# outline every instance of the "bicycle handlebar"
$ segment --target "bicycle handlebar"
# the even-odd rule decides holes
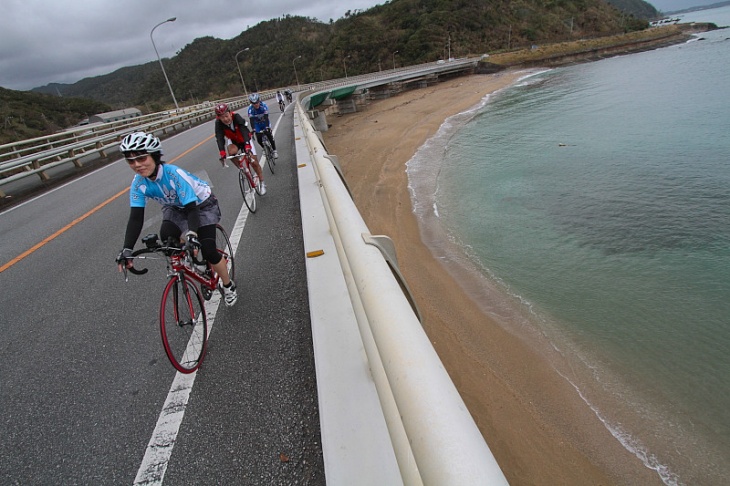
[[[159,245],[139,249],[132,252],[132,258],[135,258],[145,254],[154,253],[162,253],[168,257],[178,253],[187,253],[192,263],[199,265],[204,265],[206,261],[197,259],[194,252],[186,245],[182,247],[171,245]],[[127,272],[128,271],[135,275],[144,275],[150,270],[146,268],[140,269],[136,269],[133,265],[128,267],[123,264],[123,269],[125,281],[128,281]]]
[[[231,159],[236,159],[241,158],[247,155],[251,155],[253,154],[249,151],[250,152],[239,152],[238,154],[234,155],[229,155],[223,158],[224,159],[228,160]]]

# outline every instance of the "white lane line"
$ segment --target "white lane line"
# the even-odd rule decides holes
[[[193,386],[197,375],[197,371],[190,374],[177,373],[174,379],[166,399],[134,482],[133,485],[162,485],[165,474]],[[243,204],[230,235],[231,245],[235,256],[249,213],[248,209]],[[220,303],[220,294],[216,291],[211,299],[206,305],[206,314],[208,321],[208,334],[210,335]],[[276,133],[282,117],[280,116],[271,132]]]
[[[190,374],[177,373],[174,379],[166,399],[134,482],[133,485],[161,485],[164,477],[185,412],[189,397],[197,375],[197,371]],[[249,214],[248,210],[243,204],[230,235],[231,244],[234,255],[236,254],[238,245]],[[213,297],[205,305],[208,322],[208,335],[210,335],[220,303],[220,292],[214,292]]]

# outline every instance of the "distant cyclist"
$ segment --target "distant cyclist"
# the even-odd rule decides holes
[[[269,111],[267,106],[263,101],[262,102],[258,93],[253,93],[248,97],[251,104],[248,109],[248,114],[251,126],[255,132],[259,145],[262,145],[263,136],[267,136],[274,151],[274,158],[278,158],[278,154],[270,125],[269,116]]]
[[[181,168],[162,161],[161,142],[154,135],[143,132],[135,132],[126,136],[122,141],[119,148],[130,167],[135,173],[129,192],[130,202],[130,212],[127,224],[123,247],[116,259],[120,271],[125,267],[130,268],[132,264],[132,251],[144,225],[144,216],[147,200],[154,200],[162,205],[162,220],[159,235],[162,242],[166,242],[171,238],[178,242],[184,234],[188,245],[202,250],[203,257],[220,277],[220,284],[226,305],[231,306],[237,301],[236,284],[231,280],[225,262],[216,248],[216,224],[220,221],[221,213],[217,199],[213,194],[209,184]]]
[[[226,155],[235,155],[240,151],[252,153],[252,159],[251,164],[259,177],[261,194],[263,196],[266,192],[266,186],[264,182],[263,173],[256,154],[255,149],[251,141],[251,133],[245,119],[240,115],[231,111],[228,105],[224,103],[219,103],[215,108],[216,117],[215,128],[215,136],[219,151],[221,163],[225,166],[225,159]]]
[[[285,95],[288,102],[288,103],[292,103],[292,93],[290,89],[286,89],[285,91]]]
[[[282,91],[277,91],[276,96],[279,106],[282,112],[283,112],[285,108],[284,95],[280,92]]]

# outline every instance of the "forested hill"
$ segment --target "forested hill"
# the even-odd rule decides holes
[[[106,104],[95,100],[64,97],[39,93],[16,91],[0,87],[0,116],[3,122],[0,126],[0,145],[52,133],[76,124],[81,120],[96,113],[102,113],[112,109]]]
[[[602,36],[644,29],[658,12],[643,0],[610,0],[616,7],[601,0],[391,0],[372,9],[348,11],[343,18],[327,23],[303,17],[287,16],[262,22],[229,40],[206,37],[196,39],[172,58],[163,60],[179,104],[183,105],[242,94],[242,87],[235,56],[241,49],[250,48],[238,57],[248,91],[296,84],[294,66],[301,83],[341,77],[369,72],[441,59],[500,52],[548,43]],[[4,123],[0,125],[0,143],[43,135],[75,124],[91,114],[135,106],[146,112],[160,111],[172,105],[169,91],[156,60],[142,65],[126,67],[105,75],[85,79],[73,84],[51,84],[29,93],[2,89],[0,111]]]
[[[606,0],[621,11],[640,19],[646,19],[651,20],[656,18],[661,15],[658,10],[652,5],[642,0]]]
[[[261,89],[296,84],[294,65],[301,83],[344,76],[346,71],[351,75],[391,68],[394,60],[398,66],[437,60],[445,56],[460,57],[517,48],[535,44],[606,35],[646,28],[647,21],[622,11],[601,0],[391,0],[386,3],[367,10],[350,11],[341,19],[327,23],[303,17],[287,16],[262,22],[227,41],[209,37],[195,39],[173,58],[165,60],[167,73],[178,100],[182,104],[240,94],[242,87],[235,59],[236,52],[248,47],[239,57],[247,89]],[[143,65],[124,68],[106,75],[84,79],[72,85],[53,84],[33,91],[91,98],[111,104],[115,108],[137,106],[144,111],[161,109],[170,105],[169,92],[158,64],[154,61]],[[628,11],[657,11],[641,0],[612,0]]]

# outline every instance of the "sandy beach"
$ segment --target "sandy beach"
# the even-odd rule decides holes
[[[358,112],[338,117],[330,114],[327,119],[331,127],[324,135],[328,152],[338,156],[358,207],[372,233],[390,235],[396,246],[399,263],[423,315],[424,328],[508,480],[513,485],[553,485],[662,484],[657,474],[647,468],[612,436],[570,383],[561,376],[537,348],[508,330],[498,321],[483,312],[478,304],[433,256],[422,240],[418,222],[413,214],[405,165],[421,145],[436,132],[446,118],[473,107],[486,95],[515,82],[520,76],[520,71],[507,71],[497,74],[460,77],[433,86],[404,92],[388,99],[370,102]]]

